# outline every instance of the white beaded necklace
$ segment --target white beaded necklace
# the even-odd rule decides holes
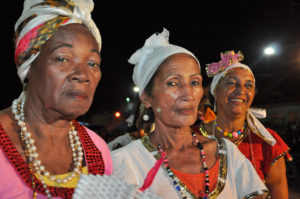
[[[51,198],[52,196],[45,182],[42,178],[42,175],[46,177],[50,180],[57,183],[66,183],[72,180],[75,176],[79,176],[81,173],[81,169],[83,157],[83,150],[81,144],[80,139],[75,128],[71,121],[71,127],[69,132],[69,136],[71,149],[73,153],[73,163],[74,169],[67,177],[63,178],[59,178],[54,175],[51,175],[49,171],[47,171],[45,167],[42,163],[38,158],[37,148],[35,145],[35,140],[31,137],[31,133],[27,131],[27,127],[26,127],[24,111],[25,97],[20,98],[22,99],[15,99],[12,104],[12,112],[17,120],[21,130],[20,134],[23,142],[24,142],[26,149],[25,154],[31,168],[35,173],[42,184],[45,190],[45,192],[48,198]]]

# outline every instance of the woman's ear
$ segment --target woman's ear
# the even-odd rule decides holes
[[[140,97],[141,102],[143,103],[146,108],[150,108],[151,106],[151,98],[144,92],[143,92]]]

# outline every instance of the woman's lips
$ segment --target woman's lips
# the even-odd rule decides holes
[[[72,91],[74,92],[70,92],[67,94],[73,98],[77,99],[78,100],[87,100],[88,99],[88,95],[84,92],[76,91]]]
[[[194,108],[180,108],[182,109],[177,109],[177,111],[175,111],[182,115],[190,115],[195,113],[195,112]]]

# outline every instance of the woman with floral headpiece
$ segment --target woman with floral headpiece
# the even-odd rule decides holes
[[[0,198],[28,199],[33,198],[72,198],[76,186],[79,179],[80,174],[111,174],[112,166],[110,152],[106,143],[95,133],[77,122],[76,118],[87,112],[91,105],[95,91],[101,77],[100,62],[101,39],[99,31],[91,18],[91,12],[94,6],[92,0],[25,0],[22,14],[15,26],[16,39],[15,44],[15,60],[20,78],[23,85],[23,91],[18,99],[14,100],[11,107],[4,109],[0,113]]]
[[[214,76],[210,88],[210,93],[214,98],[214,107],[217,117],[211,122],[200,125],[200,132],[208,137],[226,138],[236,144],[242,153],[250,160],[260,177],[265,183],[268,188],[272,199],[277,198],[283,199],[288,197],[288,187],[287,183],[285,161],[284,156],[291,160],[291,157],[288,152],[289,148],[276,132],[263,126],[257,118],[262,118],[266,116],[265,110],[259,109],[255,109],[250,107],[253,101],[255,94],[255,78],[250,68],[246,65],[241,63],[244,57],[241,52],[228,51],[221,54],[221,61],[212,63],[207,65],[206,72],[209,77]]]
[[[267,189],[255,171],[252,165],[232,143],[225,139],[213,139],[207,138],[196,132],[191,130],[190,126],[196,122],[199,103],[203,94],[201,70],[199,62],[193,53],[179,46],[168,43],[169,32],[165,28],[161,34],[154,34],[147,39],[143,47],[138,50],[130,57],[129,62],[135,65],[132,78],[134,82],[139,88],[139,97],[145,108],[153,112],[155,127],[154,132],[130,143],[122,148],[112,151],[113,167],[113,175],[139,187],[141,191],[148,189],[162,198],[167,199],[220,198],[218,199],[264,198]],[[149,120],[150,115],[144,115]]]

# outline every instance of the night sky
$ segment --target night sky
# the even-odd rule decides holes
[[[212,81],[205,76],[205,65],[220,60],[220,52],[228,50],[242,51],[245,57],[244,63],[251,67],[255,75],[257,83],[257,94],[253,105],[260,106],[282,103],[300,103],[300,97],[299,87],[300,73],[300,1],[277,0],[227,1],[212,0],[208,1],[163,1],[143,1],[105,0],[94,0],[95,6],[92,16],[102,35],[103,45],[101,54],[102,58],[101,68],[103,76],[97,89],[93,104],[89,112],[111,111],[120,109],[121,104],[125,102],[125,98],[134,96],[132,89],[134,85],[131,78],[133,67],[127,61],[131,55],[139,48],[143,46],[145,39],[156,32],[160,32],[165,28],[170,31],[170,43],[181,46],[191,51],[198,57],[202,67],[204,81],[202,85],[206,86]],[[3,95],[0,103],[1,109],[10,106],[13,99],[21,93],[21,83],[17,76],[13,56],[14,51],[13,42],[14,25],[21,13],[24,1],[18,0],[9,0],[4,7],[9,11],[1,13],[2,21],[3,42],[2,59],[2,76],[0,84]],[[271,44],[278,46],[278,54],[267,58],[263,53],[263,48]]]

